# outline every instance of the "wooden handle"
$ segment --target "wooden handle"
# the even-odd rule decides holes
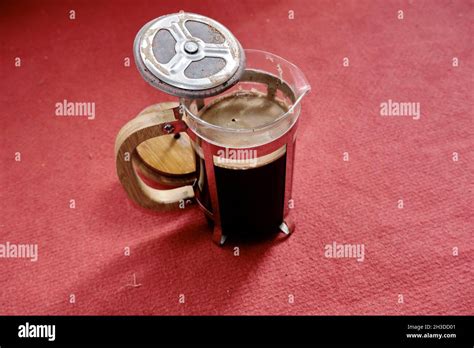
[[[139,145],[149,139],[164,135],[177,133],[185,131],[187,127],[183,121],[175,118],[176,108],[170,108],[168,109],[162,109],[133,119],[123,126],[117,136],[115,144],[116,164],[117,174],[122,185],[130,198],[139,205],[146,208],[157,210],[164,210],[178,207],[182,201],[190,200],[194,198],[194,191],[192,186],[184,186],[167,190],[160,190],[149,187],[143,181],[137,174],[133,165],[133,158],[138,155],[136,152]]]
[[[159,189],[166,185],[168,188],[194,184],[197,177],[196,170],[196,156],[189,137],[186,133],[181,133],[178,137],[174,134],[152,138],[147,140],[139,145],[136,152],[137,156],[132,155],[133,164],[135,169],[138,174],[148,185]],[[135,117],[145,117],[152,113],[156,113],[166,109],[178,107],[180,103],[174,102],[166,102],[152,105],[144,109]]]

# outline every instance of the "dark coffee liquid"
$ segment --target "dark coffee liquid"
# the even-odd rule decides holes
[[[260,239],[271,234],[276,234],[283,219],[286,166],[286,152],[265,165],[240,167],[214,164],[214,169],[221,221],[222,233],[230,238]],[[287,106],[281,102],[271,99],[258,92],[239,92],[218,99],[200,111],[200,117],[209,123],[226,128],[239,129],[254,129],[274,121],[288,110]],[[225,132],[214,134],[213,140],[221,144],[225,144],[230,148],[251,148],[259,143],[272,141],[273,134],[269,131],[264,133],[244,134],[238,137],[229,138]],[[205,180],[200,180],[201,184],[198,199],[206,208],[212,211],[210,199]],[[204,169],[202,158],[200,168]]]
[[[259,239],[278,232],[279,225],[283,222],[283,215],[285,184],[286,162],[286,153],[278,159],[266,165],[256,168],[241,170],[224,168],[215,166],[215,174],[217,186],[222,229],[224,235],[231,237]]]

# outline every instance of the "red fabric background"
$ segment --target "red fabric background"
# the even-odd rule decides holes
[[[39,262],[17,259],[0,259],[0,314],[462,314],[473,314],[472,169],[473,1],[248,1],[47,1],[41,2],[3,1],[0,6],[1,48],[1,202],[0,243],[39,243]],[[259,48],[285,57],[305,71],[314,91],[304,100],[298,140],[294,190],[297,231],[288,241],[239,245],[241,256],[233,257],[233,244],[220,248],[213,244],[204,216],[197,206],[181,211],[153,214],[139,210],[129,202],[115,175],[114,140],[119,128],[147,105],[173,99],[145,84],[133,64],[132,42],[138,29],[150,19],[181,10],[209,15],[227,26],[246,48]],[[421,119],[380,117],[379,104],[387,100],[421,102]],[[63,100],[96,102],[96,119],[55,117],[55,103]],[[332,243],[365,243],[365,260],[324,258],[324,245]],[[14,68],[14,57],[22,57],[22,68]],[[76,10],[76,21],[68,20],[68,10]],[[132,58],[131,68],[123,67],[124,57]],[[350,67],[342,67],[343,56],[350,58]],[[14,162],[14,152],[21,152],[22,162]],[[122,255],[125,246],[132,248],[130,257]],[[405,209],[397,209],[397,200],[404,199]],[[452,67],[452,57],[459,57],[459,67]],[[76,199],[76,209],[69,209],[69,199]],[[76,304],[69,304],[69,294],[76,294]],[[186,304],[179,304],[178,295],[185,294]],[[342,161],[343,152],[349,152],[350,162]],[[452,152],[459,152],[459,162],[452,161]],[[399,9],[404,11],[405,19],[396,19]],[[288,10],[295,12],[295,20],[288,20]],[[459,256],[452,256],[453,247],[459,247]],[[130,287],[134,274],[139,287]],[[404,295],[404,304],[398,304],[398,294]],[[288,303],[289,293],[295,296],[294,304]]]

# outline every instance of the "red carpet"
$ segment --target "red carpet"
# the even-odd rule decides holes
[[[48,1],[40,2],[2,1],[1,8],[1,202],[0,243],[38,244],[38,262],[17,258],[0,258],[0,314],[337,314],[473,314],[473,148],[473,1],[185,1]],[[174,99],[148,86],[133,65],[132,44],[135,34],[149,19],[182,10],[210,16],[227,26],[246,48],[257,48],[273,52],[295,63],[306,73],[313,89],[303,103],[297,150],[294,190],[297,231],[286,242],[214,246],[205,218],[196,205],[184,211],[150,214],[131,205],[115,174],[114,141],[119,128],[147,105]],[[64,100],[96,103],[95,119],[55,116],[55,104]],[[421,103],[421,118],[380,116],[380,104],[389,100]],[[325,245],[335,243],[365,244],[365,260],[325,258]],[[124,57],[132,58],[131,67],[124,67]],[[124,256],[124,247],[131,247],[131,256]],[[233,247],[240,246],[240,256],[234,256]],[[76,20],[68,19],[71,8],[76,14]],[[15,57],[21,57],[21,67],[15,67]],[[349,67],[343,67],[343,57],[349,57]],[[397,19],[398,11],[403,9],[404,19]],[[349,161],[343,161],[343,152],[349,153]],[[179,302],[180,293],[185,295],[185,304]],[[459,66],[453,66],[453,56],[458,58]],[[75,209],[70,208],[70,199],[75,199]],[[15,161],[16,152],[21,153],[21,161]],[[294,20],[288,18],[290,10],[294,11]]]

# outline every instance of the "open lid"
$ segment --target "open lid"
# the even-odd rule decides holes
[[[195,99],[208,97],[219,94],[237,83],[245,68],[245,54],[240,44],[230,31],[221,24],[210,18],[197,14],[181,12],[179,13],[162,16],[147,23],[137,34],[134,44],[134,54],[137,67],[143,78],[154,87],[174,96]]]

